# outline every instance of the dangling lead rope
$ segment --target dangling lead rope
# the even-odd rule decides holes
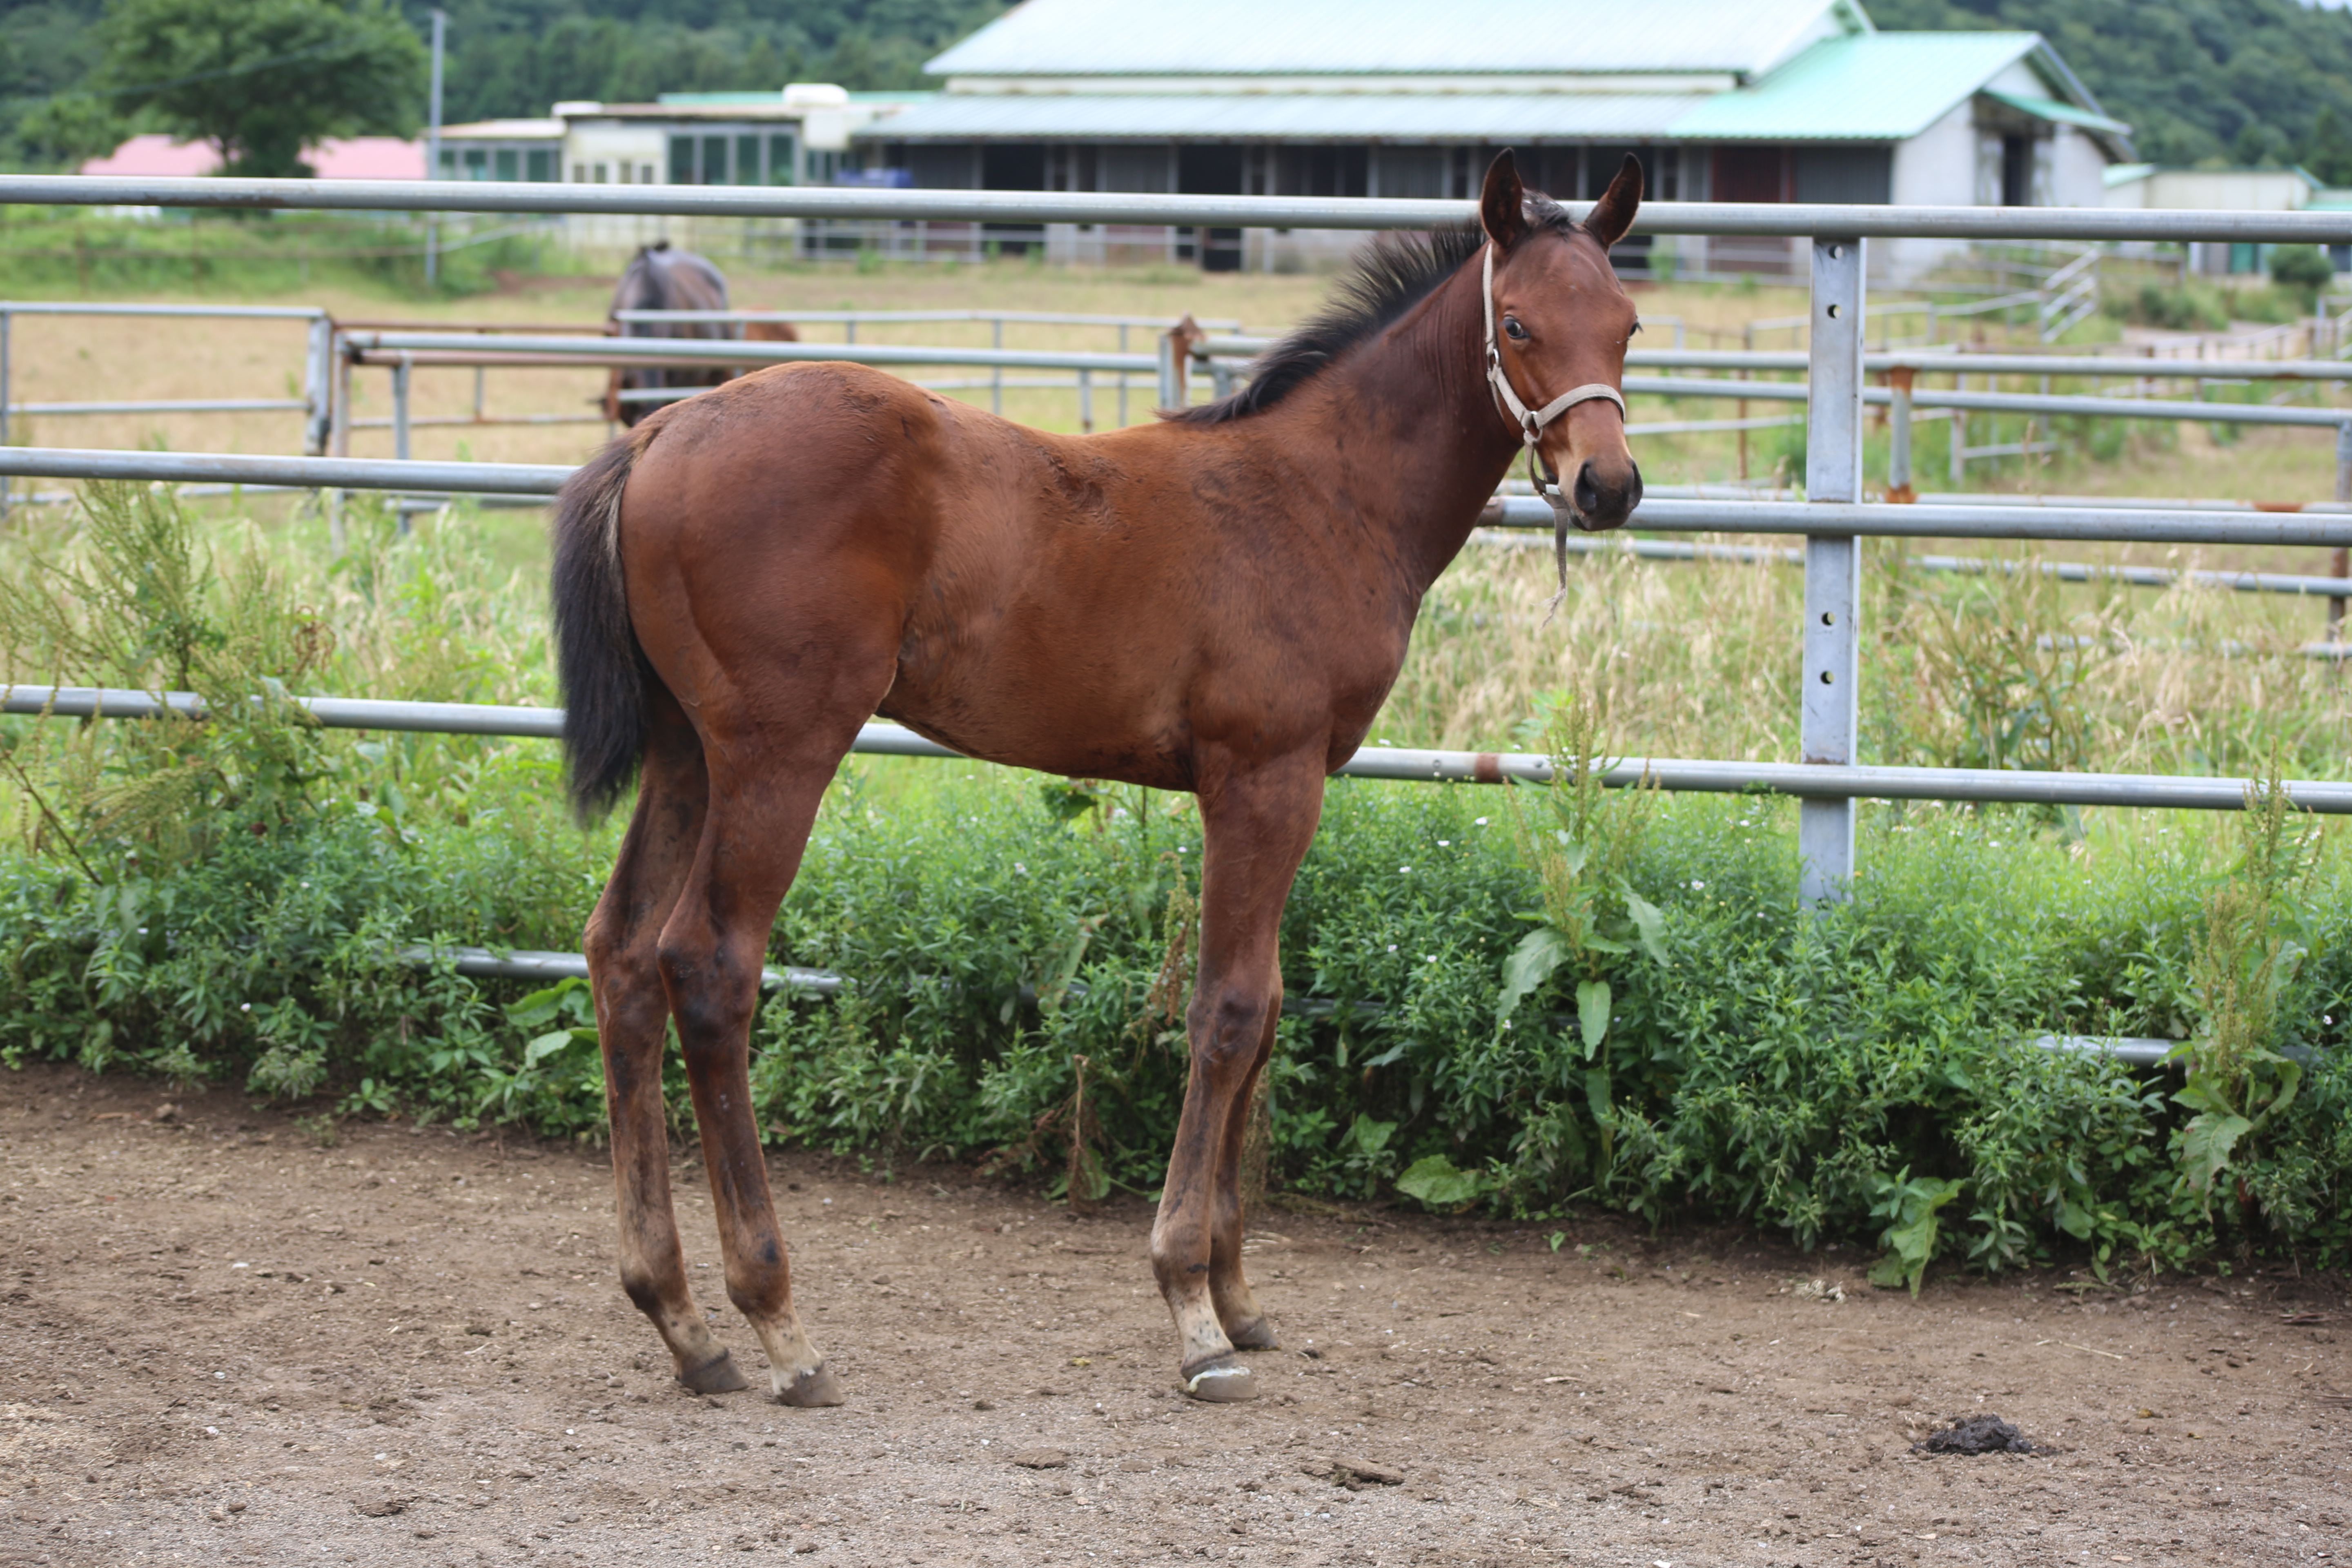
[[[1482,289],[1486,376],[1499,409],[1518,426],[1525,446],[1531,485],[1553,508],[1555,519],[1555,547],[1558,590],[1547,605],[1547,624],[1565,596],[1566,535],[1575,509],[1558,483],[1547,484],[1541,477],[1540,438],[1546,427],[1569,409],[1586,401],[1604,400],[1616,404],[1622,418],[1628,412],[1621,392],[1604,384],[1588,384],[1571,389],[1532,411],[1519,397],[1501,364],[1494,290],[1495,247],[1491,240],[1484,248]]]

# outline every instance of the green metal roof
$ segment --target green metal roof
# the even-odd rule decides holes
[[[1671,132],[1678,140],[1902,142],[1922,132],[2001,72],[2042,46],[2039,35],[2027,32],[1868,33],[1823,40],[1751,85],[1709,98],[1676,120]]]
[[[2044,98],[1986,89],[1983,95],[2043,121],[2073,125],[2114,135],[2128,135],[2130,129],[2127,124],[2082,108]]]

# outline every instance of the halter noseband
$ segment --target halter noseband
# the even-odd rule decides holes
[[[1544,482],[1538,444],[1546,427],[1571,407],[1587,401],[1606,400],[1618,405],[1622,419],[1627,411],[1622,392],[1604,384],[1584,384],[1560,395],[1538,409],[1530,409],[1517,393],[1501,363],[1497,337],[1494,282],[1495,246],[1490,238],[1484,249],[1482,300],[1485,321],[1485,353],[1486,376],[1498,409],[1518,427],[1527,451],[1530,483],[1554,510],[1556,562],[1559,587],[1547,605],[1547,624],[1565,596],[1566,533],[1574,505],[1557,482]]]
[[[1491,239],[1484,248],[1482,299],[1485,321],[1485,353],[1486,376],[1499,410],[1518,427],[1528,457],[1530,479],[1537,490],[1557,509],[1568,503],[1557,481],[1547,485],[1542,479],[1538,446],[1545,428],[1570,408],[1587,401],[1604,400],[1616,404],[1622,418],[1627,411],[1622,393],[1604,384],[1585,384],[1563,393],[1538,409],[1531,409],[1517,395],[1501,363],[1497,336],[1494,281],[1495,247]]]

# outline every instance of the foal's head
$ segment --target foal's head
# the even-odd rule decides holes
[[[1621,387],[1626,352],[1639,320],[1608,258],[1608,250],[1629,229],[1642,197],[1643,175],[1639,162],[1629,154],[1609,188],[1580,225],[1551,199],[1525,190],[1510,152],[1498,154],[1486,175],[1479,218],[1494,253],[1492,296],[1494,338],[1502,372],[1520,402],[1538,414],[1556,399],[1577,389]],[[1597,395],[1574,403],[1543,425],[1535,445],[1548,483],[1559,486],[1579,527],[1591,531],[1621,526],[1642,498],[1642,480],[1626,439],[1622,404]]]

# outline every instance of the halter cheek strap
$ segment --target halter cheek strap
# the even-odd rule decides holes
[[[1548,605],[1547,622],[1565,595],[1566,532],[1574,506],[1557,483],[1543,480],[1538,447],[1545,428],[1570,408],[1587,401],[1606,400],[1618,405],[1622,419],[1628,412],[1621,391],[1604,384],[1586,384],[1563,393],[1538,409],[1532,409],[1519,397],[1503,367],[1500,358],[1494,284],[1495,247],[1491,240],[1484,248],[1482,299],[1485,324],[1486,374],[1498,409],[1518,427],[1526,448],[1530,483],[1554,509],[1556,557],[1559,588]]]
[[[1628,411],[1620,390],[1604,384],[1587,384],[1569,390],[1533,410],[1518,395],[1501,363],[1494,286],[1495,247],[1490,240],[1484,251],[1482,297],[1485,323],[1485,352],[1486,376],[1499,409],[1518,427],[1529,458],[1530,478],[1538,490],[1558,508],[1565,500],[1557,483],[1547,485],[1541,480],[1538,450],[1544,429],[1570,408],[1587,401],[1604,400],[1616,404],[1622,418]]]

